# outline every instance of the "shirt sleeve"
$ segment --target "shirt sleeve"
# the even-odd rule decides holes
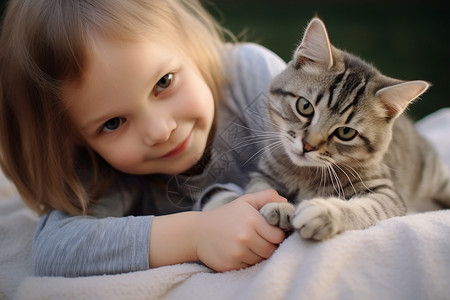
[[[149,245],[152,215],[134,216],[128,216],[137,212],[152,214],[150,210],[143,212],[140,206],[138,210],[135,206],[146,201],[149,196],[145,191],[141,181],[136,178],[123,177],[116,181],[104,196],[89,209],[89,216],[75,216],[56,211],[52,211],[41,219],[34,236],[32,254],[35,276],[59,276],[72,277],[123,273],[149,269]]]
[[[139,216],[98,218],[85,216],[71,216],[58,211],[52,211],[41,219],[40,223],[35,233],[33,244],[33,260],[35,275],[40,276],[59,276],[72,277],[122,273],[134,271],[145,270],[149,268],[148,253],[152,216]]]

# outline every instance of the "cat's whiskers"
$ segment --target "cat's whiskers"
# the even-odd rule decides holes
[[[403,172],[402,170],[395,168],[391,167],[384,163],[381,163],[383,164],[381,165],[389,170],[396,172]]]
[[[256,133],[266,133],[279,134],[279,132],[275,131],[260,130],[253,128],[248,127],[238,123],[234,122],[231,123],[231,124]],[[275,124],[272,125],[275,126]],[[278,125],[277,127],[279,127]]]
[[[266,114],[262,114],[258,112],[254,111],[252,111],[248,113],[250,114],[250,113],[254,116],[256,116],[260,118],[263,122],[267,122],[269,124],[273,126],[271,127],[279,130],[279,131],[283,131],[283,129],[279,124],[272,122],[272,121]]]
[[[319,156],[318,158],[323,162],[328,171],[330,180],[334,189],[338,196],[338,198],[341,198],[341,191],[343,196],[344,198],[345,196],[345,192],[339,177],[335,169],[333,167],[338,165],[328,157],[324,156]],[[324,185],[324,189],[325,191],[326,183],[326,175],[325,177]],[[339,169],[342,171],[340,168]]]
[[[246,165],[251,161],[263,155],[268,151],[274,151],[281,147],[283,147],[283,142],[280,140],[276,140],[276,141],[265,146],[261,149],[259,150],[255,153],[249,158],[245,161],[243,165],[245,166]]]
[[[338,182],[334,180],[336,180],[334,171],[331,165],[330,167],[329,165],[328,170],[329,168],[329,173],[330,177],[333,187],[333,188],[338,195],[338,197],[340,197],[340,193],[338,183]]]
[[[256,134],[244,137],[245,141],[240,142],[229,150],[227,152],[231,152],[236,150],[242,148],[257,144],[262,143],[266,144],[259,150],[246,160],[243,165],[247,165],[251,161],[256,159],[263,155],[268,151],[274,151],[283,146],[281,136],[279,132],[275,131],[270,131],[260,130],[252,128],[233,122],[232,124],[236,126],[250,131]],[[271,123],[274,127],[278,127],[274,124],[265,118],[262,118],[267,122]],[[254,114],[254,115],[262,116],[263,115],[258,114]]]
[[[279,137],[263,137],[256,139],[252,139],[240,142],[238,144],[227,151],[225,152],[227,153],[235,151],[239,149],[247,147],[253,145],[263,143],[267,143],[275,141],[277,142],[280,141]]]
[[[350,177],[345,171],[345,170],[338,165],[339,164],[333,163],[332,164],[340,170],[346,177],[353,190],[355,195],[357,194],[357,191]],[[354,176],[355,174],[354,175],[351,171],[350,173],[352,173],[350,174]]]
[[[354,168],[347,164],[343,164],[342,167],[345,167],[353,176],[358,178],[358,179],[366,190],[370,192],[373,192],[364,182],[362,178],[359,174]]]
[[[319,191],[322,185],[322,195],[325,194],[326,185],[326,181],[327,175],[326,173],[327,167],[321,167],[319,168],[321,173],[319,185],[318,189]]]
[[[232,124],[255,133],[254,135],[246,136],[244,141],[237,144],[238,145],[234,147],[231,150],[237,149],[243,147],[242,145],[246,146],[254,144],[260,142],[270,141],[272,138],[275,139],[280,139],[280,136],[278,132],[274,131],[267,131],[259,130],[247,127],[237,123],[233,122]],[[246,143],[250,140],[251,143]]]
[[[242,142],[238,142],[235,146],[228,150],[227,153],[241,148],[248,147],[248,146],[260,143],[270,142],[275,140],[276,141],[281,139],[278,133],[276,132],[264,131],[250,128],[237,123],[232,123],[235,125],[242,128],[255,132],[256,134],[254,135],[243,137],[244,140]]]
[[[345,193],[342,182],[340,178],[336,169],[334,163],[332,167],[333,173],[334,175],[338,184],[339,189],[338,198],[340,198],[344,199],[345,197]]]
[[[338,179],[334,169],[333,168],[333,167],[330,163],[329,165],[328,163],[327,168],[329,175],[330,180],[332,184],[333,188],[338,195],[339,199],[340,197],[340,184],[339,179]]]

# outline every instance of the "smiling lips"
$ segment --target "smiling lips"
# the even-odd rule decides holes
[[[190,140],[191,134],[189,134],[189,135],[185,140],[172,150],[160,158],[170,158],[175,156],[183,152],[186,148],[187,147]]]

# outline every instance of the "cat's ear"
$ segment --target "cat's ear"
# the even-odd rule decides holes
[[[428,82],[418,80],[416,81],[410,81],[398,83],[381,89],[376,92],[376,96],[380,99],[385,106],[387,113],[390,118],[394,118],[401,114],[408,105],[414,100],[422,94],[428,89],[430,85]]]
[[[327,67],[328,69],[332,67],[333,63],[333,59],[332,55],[331,46],[326,28],[324,24],[321,20],[317,18],[313,18],[308,25],[307,29],[305,31],[302,41],[300,45],[297,49],[294,54],[294,59],[297,65],[301,66],[307,63],[311,63],[311,62],[323,65]]]

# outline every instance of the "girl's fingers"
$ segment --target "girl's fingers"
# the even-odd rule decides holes
[[[287,202],[287,199],[279,195],[275,190],[271,189],[270,189],[268,190],[245,195],[249,198],[248,199],[247,202],[252,205],[255,209],[259,211],[264,205],[270,202]]]
[[[275,251],[278,247],[277,245],[269,242],[263,238],[259,236],[250,247],[250,250],[262,259],[265,259],[270,257]]]
[[[266,221],[262,215],[261,216],[263,220],[260,223],[256,228],[257,233],[264,239],[268,242],[274,244],[279,244],[286,238],[286,234],[283,230],[278,227],[271,225]]]
[[[257,263],[258,262],[254,263],[247,263],[241,262],[239,268],[236,269],[243,269],[251,266]]]
[[[243,264],[247,264],[250,266],[260,262],[266,258],[261,256],[256,253],[251,249],[249,249],[249,251],[248,255],[244,258],[242,262]]]

